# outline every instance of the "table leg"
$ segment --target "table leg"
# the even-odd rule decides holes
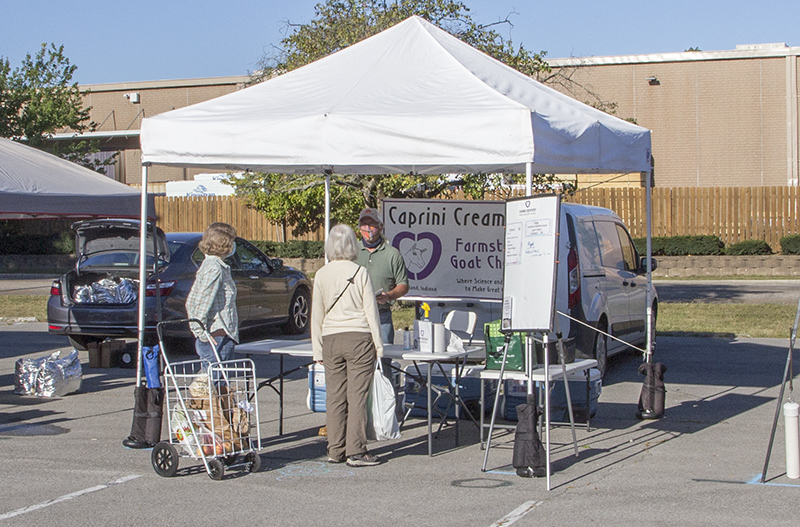
[[[479,435],[481,448],[485,448],[484,443],[484,428],[483,430],[484,422],[484,408],[485,400],[484,402],[485,392],[485,384],[483,379],[481,377],[480,382],[480,410],[481,414],[480,419],[480,425],[479,429],[481,434]]]
[[[280,364],[279,391],[279,435],[283,436],[283,425],[284,399],[284,356],[282,353],[279,360]]]
[[[455,446],[458,447],[459,445],[459,432],[460,410],[461,401],[459,393],[460,377],[460,368],[457,362],[455,366],[456,371],[455,388],[454,392],[455,394],[454,410],[455,412]],[[465,361],[466,363],[466,356]]]
[[[427,410],[428,432],[428,453],[431,458],[432,456],[432,403],[431,378],[431,374],[432,364],[429,364],[426,370],[426,378],[427,400]]]

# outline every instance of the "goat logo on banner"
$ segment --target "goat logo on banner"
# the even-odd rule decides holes
[[[413,280],[421,280],[429,276],[435,269],[441,257],[442,251],[441,239],[432,232],[424,232],[417,234],[408,231],[398,233],[394,238],[392,244],[401,254],[405,261],[409,278]]]

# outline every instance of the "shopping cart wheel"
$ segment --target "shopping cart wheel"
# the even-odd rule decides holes
[[[261,471],[261,459],[260,455],[256,452],[248,452],[245,457],[246,462],[249,464],[249,473],[255,473]]]
[[[208,474],[211,479],[216,480],[221,480],[224,474],[224,467],[222,463],[219,459],[213,458],[207,460],[208,466]]]
[[[177,451],[169,442],[161,441],[152,449],[151,459],[152,465],[156,473],[163,477],[172,477],[177,473],[179,459]]]

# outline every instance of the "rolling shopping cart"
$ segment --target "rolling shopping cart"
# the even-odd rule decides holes
[[[151,459],[154,470],[159,476],[172,477],[177,473],[180,456],[202,461],[210,478],[218,481],[223,477],[225,468],[241,468],[251,473],[260,471],[261,459],[257,451],[261,443],[256,392],[255,366],[251,359],[220,360],[213,338],[208,335],[217,361],[209,364],[201,359],[170,363],[164,346],[163,329],[164,325],[192,322],[199,324],[206,331],[201,322],[195,318],[160,322],[157,327],[164,370],[167,416],[169,427],[169,439],[156,444],[153,449]]]

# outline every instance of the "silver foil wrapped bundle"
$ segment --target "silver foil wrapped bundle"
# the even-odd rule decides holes
[[[91,286],[86,286],[75,286],[73,290],[73,300],[78,303],[93,303],[92,290]]]
[[[77,303],[123,304],[131,303],[137,300],[138,296],[138,280],[133,280],[126,278],[120,278],[118,283],[114,278],[105,278],[94,282],[90,285],[75,286],[73,289],[73,300]]]
[[[101,280],[97,281],[92,284],[92,294],[95,303],[112,304],[117,303],[117,296],[116,294],[117,284],[112,278],[106,278]]]
[[[131,303],[137,300],[138,296],[138,280],[133,280],[125,278],[121,278],[116,290],[118,302],[121,303]]]
[[[15,362],[15,393],[23,395],[33,395],[43,397],[58,397],[74,392],[80,389],[82,381],[82,369],[77,350],[73,350],[65,358],[60,358],[61,351],[57,351],[48,356],[35,359],[20,359]]]

